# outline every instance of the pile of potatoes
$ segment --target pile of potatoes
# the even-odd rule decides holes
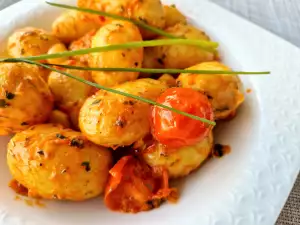
[[[150,133],[149,114],[151,106],[145,103],[92,87],[58,73],[24,63],[2,64],[0,66],[0,135],[15,134],[8,144],[7,160],[9,168],[14,178],[22,185],[28,189],[28,196],[50,199],[80,201],[95,197],[103,193],[113,162],[112,152],[121,147],[132,146],[140,142]],[[142,29],[132,23],[75,11],[66,11],[54,21],[51,32],[32,27],[28,27],[17,30],[10,36],[7,45],[8,52],[11,57],[33,56],[137,41],[166,38]],[[141,74],[137,72],[117,72],[83,71],[65,68],[64,71],[85,79],[114,89],[154,100],[168,88],[176,86],[193,88],[207,95],[212,104],[217,120],[232,117],[244,99],[241,82],[237,76],[215,75],[181,74],[174,75],[164,74],[159,77],[154,77],[149,74]],[[47,63],[91,67],[164,68],[211,70],[231,70],[218,61],[217,55],[194,46],[174,45],[166,46],[117,50],[42,61]],[[78,0],[78,6],[107,12],[142,21],[154,27],[162,29],[171,34],[189,39],[210,40],[209,36],[203,31],[189,23],[184,15],[174,6],[163,5],[159,0],[134,1],[130,0]],[[198,145],[182,148],[169,155],[162,154],[165,147],[158,142],[151,153],[142,153],[141,158],[150,166],[162,166],[167,169],[171,178],[186,176],[204,162],[210,154],[213,144],[213,133]]]

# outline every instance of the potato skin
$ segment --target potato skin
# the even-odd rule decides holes
[[[196,169],[208,158],[212,151],[213,143],[213,136],[212,131],[207,138],[201,141],[195,145],[191,146],[182,147],[178,149],[169,149],[164,145],[157,142],[142,153],[142,157],[146,162],[146,163],[152,167],[162,166],[164,168],[168,170],[169,176],[171,179],[186,176]]]
[[[55,44],[59,43],[59,41],[56,37],[49,33],[41,29],[36,28],[32,27],[26,27],[21,29],[17,30],[9,37],[7,46],[8,54],[13,57],[19,57],[34,56],[44,54],[46,54],[51,47]]]
[[[46,121],[51,113],[53,106],[53,97],[45,81],[40,77],[38,67],[20,63],[8,63],[6,64],[0,64],[0,135],[6,135],[15,133],[26,129],[31,125],[42,123]]]
[[[28,189],[28,193],[29,197],[35,197],[49,199],[80,201],[95,197],[102,193],[104,190],[112,160],[111,152],[105,148],[97,146],[88,141],[80,132],[76,132],[69,129],[63,129],[60,125],[48,124],[37,125],[15,135],[10,141],[8,145],[7,158],[7,162],[11,173],[18,182]]]
[[[80,38],[83,36],[88,32],[94,29],[99,29],[104,23],[105,22],[101,20],[101,17],[81,12],[75,11],[68,11],[64,13],[53,22],[52,26],[52,30],[53,34],[57,37],[63,42],[67,44]]]
[[[207,95],[213,107],[216,120],[231,118],[235,115],[237,108],[241,105],[244,100],[244,96],[242,88],[242,83],[238,76],[226,75],[187,74],[186,74],[182,74],[178,77],[177,82],[178,86],[186,88],[192,88],[200,91]],[[219,62],[204,62],[206,63],[201,63],[192,67],[187,68],[193,70],[226,70],[231,71],[228,67]]]
[[[49,121],[47,122],[54,124],[59,124],[63,126],[65,128],[70,128],[71,126],[68,115],[65,113],[59,110],[53,110],[50,115]]]
[[[172,6],[166,5],[163,6],[164,10],[166,23],[165,26],[166,28],[169,27],[176,25],[177,23],[181,23],[186,24],[187,22],[186,17],[177,9],[175,5],[170,5]]]
[[[129,22],[125,21],[114,21],[102,27],[93,38],[92,43],[92,47],[97,47],[104,46],[112,44],[120,44],[130,42],[138,41],[142,41],[142,38],[138,29],[135,25]],[[143,48],[138,48],[136,49],[128,49],[112,51],[91,53],[90,55],[89,66],[92,67],[113,67],[136,68],[140,68],[142,64],[143,58]],[[93,71],[92,74],[93,79],[98,83],[105,86],[112,86],[123,83],[129,81],[137,79],[139,72],[111,72]]]
[[[115,148],[119,146],[125,146],[130,145],[142,138],[148,133],[150,132],[150,122],[149,118],[150,114],[150,105],[130,98],[100,90],[93,96],[87,99],[80,112],[79,121],[81,131],[84,133],[89,140],[99,145]],[[159,81],[147,78],[125,83],[115,87],[114,89],[146,98],[154,100],[167,88],[167,85]]]
[[[82,37],[72,42],[69,46],[69,50],[73,51],[76,50],[84,49],[89,48],[92,46],[92,39],[97,32],[97,30],[93,30],[89,32]],[[88,65],[89,58],[89,54],[85,54],[83,55],[77,55],[70,57],[73,59],[77,61],[86,65]]]
[[[162,82],[163,82],[169,86],[167,87],[176,87],[176,80],[172,75],[168,74],[164,74],[157,79]]]
[[[164,12],[162,4],[160,0],[142,0],[144,1],[136,0],[113,0],[115,1],[109,0],[78,0],[76,4],[80,7],[89,8],[107,12],[110,13],[120,15],[129,18],[133,19],[140,20],[152,26],[163,29],[165,26],[165,21]],[[144,31],[141,31],[144,39],[154,38],[156,35],[152,33]]]
[[[86,84],[82,83],[78,81],[56,72],[51,72],[48,80],[48,84],[53,94],[55,101],[56,105],[63,111],[70,115],[71,122],[75,128],[78,128],[78,117],[80,109],[86,99],[90,96],[95,92],[94,88]],[[65,72],[69,73],[75,76],[83,78],[91,81],[90,71],[84,71],[68,69],[65,69]],[[67,65],[84,66],[84,65],[80,63],[73,60],[70,60],[63,64]]]
[[[198,63],[209,61],[214,61],[214,54],[203,50],[196,46],[178,45],[172,45],[170,46],[160,46],[151,48],[148,51],[152,50],[151,56],[160,63],[163,68],[171,68],[184,69],[188,67],[192,66]],[[192,39],[203,40],[207,41],[211,39],[202,31],[196,28],[191,25],[183,24],[180,23],[168,28],[165,31],[176,36],[183,37],[187,39]],[[160,37],[157,39],[166,39],[166,37]]]

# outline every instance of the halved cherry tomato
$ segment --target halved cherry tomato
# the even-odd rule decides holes
[[[179,114],[157,106],[152,107],[152,134],[157,141],[169,147],[176,148],[195,144],[205,138],[213,127],[205,123]],[[170,88],[165,91],[157,100],[158,103],[183,111],[196,116],[210,120],[214,120],[213,110],[208,98],[204,94],[189,88]]]
[[[160,169],[152,170],[147,164],[132,156],[125,156],[119,160],[115,166],[110,171],[110,175],[108,183],[106,187],[104,200],[107,207],[114,211],[118,211],[136,213],[142,211],[146,211],[160,206],[163,200],[170,198],[172,200],[177,197],[177,190],[168,188],[168,176],[167,171]]]

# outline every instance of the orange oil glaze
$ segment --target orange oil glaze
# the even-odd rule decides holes
[[[15,180],[13,179],[14,180],[10,181],[9,186],[11,189],[15,191],[18,195],[16,195],[14,199],[17,201],[23,200],[27,206],[33,207],[36,206],[41,208],[45,208],[45,204],[44,204],[38,199],[23,199],[21,196],[27,197],[28,195],[28,189]]]

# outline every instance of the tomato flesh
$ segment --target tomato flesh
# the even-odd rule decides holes
[[[152,134],[157,141],[172,148],[177,148],[185,146],[193,145],[202,140],[206,137],[212,128],[212,126],[204,122],[193,119],[155,105],[152,109]],[[208,99],[204,94],[189,88],[169,88],[162,95],[158,97],[157,102],[164,105],[180,110],[193,115],[213,121],[214,119],[213,109]]]

